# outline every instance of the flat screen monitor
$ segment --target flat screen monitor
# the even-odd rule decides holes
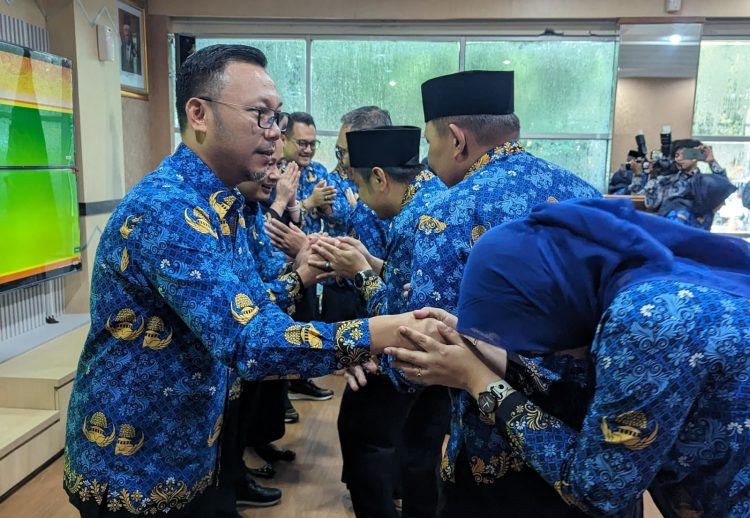
[[[0,291],[6,291],[79,270],[81,262],[77,190],[74,166],[74,133],[71,62],[67,59],[0,42]]]

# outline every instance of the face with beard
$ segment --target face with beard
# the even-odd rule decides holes
[[[270,165],[281,134],[277,124],[273,123],[270,128],[261,128],[258,123],[259,115],[264,121],[273,116],[273,112],[281,110],[281,101],[273,81],[264,69],[257,65],[246,63],[231,63],[225,69],[223,75],[223,86],[214,101],[204,101],[207,106],[205,121],[205,130],[200,145],[213,171],[229,186],[235,186],[244,181],[260,181],[266,176],[266,170]]]

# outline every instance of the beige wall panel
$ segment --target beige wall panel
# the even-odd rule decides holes
[[[0,14],[8,15],[34,25],[42,27],[46,27],[46,22],[43,13],[37,6],[33,0],[16,0],[9,5],[6,1],[0,1]]]
[[[628,2],[618,2],[606,0],[473,0],[458,4],[453,0],[319,0],[315,2],[300,2],[296,0],[261,0],[250,2],[231,0],[215,0],[211,2],[200,0],[149,0],[149,7],[151,14],[179,16],[270,18],[373,20],[383,20],[504,19],[570,19],[677,16],[741,17],[750,15],[750,2],[743,0],[713,0],[709,2],[694,0],[683,0],[681,10],[673,15],[666,14],[663,0],[632,0]]]
[[[695,79],[639,78],[618,79],[615,106],[611,162],[611,171],[615,170],[624,160],[629,149],[635,149],[635,135],[639,129],[643,129],[649,151],[660,148],[659,134],[663,125],[671,125],[673,139],[691,137],[693,107],[695,92]]]

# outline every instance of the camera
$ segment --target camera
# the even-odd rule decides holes
[[[641,155],[645,156],[647,153],[647,149],[645,140],[645,136],[642,129],[638,131],[635,137],[636,142],[638,151]]]
[[[662,127],[660,134],[661,154],[664,156],[669,156],[671,151],[672,138],[671,135],[671,126],[666,125]]]

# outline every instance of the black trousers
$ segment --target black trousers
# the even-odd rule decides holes
[[[249,422],[245,436],[245,445],[251,447],[262,446],[282,438],[285,433],[285,401],[288,384],[287,380],[273,380],[269,381],[243,382],[243,395],[242,412],[248,416]]]
[[[420,392],[409,413],[403,431],[402,448],[399,455],[401,463],[402,499],[402,518],[434,518],[439,500],[439,470],[442,457],[442,445],[449,428],[451,409],[448,388],[435,386],[427,388]]]
[[[434,518],[437,501],[437,473],[440,460],[441,445],[447,429],[449,414],[449,403],[446,389],[439,387],[430,388],[419,394],[407,394],[398,391],[386,376],[368,375],[368,384],[356,392],[346,387],[343,395],[337,424],[343,460],[342,480],[350,491],[356,518],[380,518],[415,517]],[[396,511],[393,500],[397,495],[403,499],[402,515]]]

